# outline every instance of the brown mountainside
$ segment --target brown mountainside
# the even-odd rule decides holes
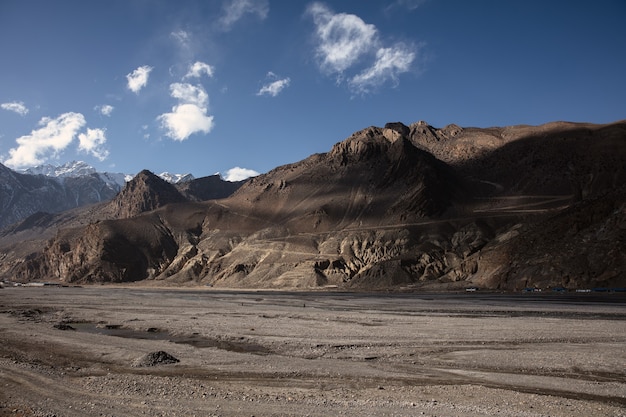
[[[169,183],[147,170],[143,170],[135,176],[113,200],[112,205],[115,218],[129,218],[147,211],[150,211],[167,204],[184,202],[186,199],[173,184]]]
[[[461,180],[452,169],[428,153],[416,148],[405,138],[388,129],[370,127],[335,145],[329,153],[314,155],[301,162],[280,167],[264,175],[251,179],[224,203],[235,210],[253,213],[282,226],[300,232],[336,230],[351,227],[383,225],[441,215],[452,206],[456,198],[462,194]]]
[[[599,286],[626,287],[626,215],[625,193],[621,187],[626,178],[626,121],[603,125],[565,123],[485,129],[448,126],[440,130],[421,122],[408,126],[399,123],[367,128],[336,144],[329,152],[278,168],[250,180],[228,198],[193,203],[177,189],[145,171],[101,213],[113,211],[116,215],[103,218],[77,213],[75,219],[40,246],[24,240],[17,244],[30,252],[0,249],[3,276],[27,280],[60,280],[66,282],[118,282],[135,281],[163,285],[205,285],[248,288],[312,288],[329,287],[370,289],[395,288],[455,289],[473,285],[489,288],[517,289],[529,286],[567,286],[571,288]],[[31,222],[41,228],[45,218]]]

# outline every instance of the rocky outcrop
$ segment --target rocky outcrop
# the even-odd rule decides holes
[[[138,218],[130,220],[106,221],[95,223],[83,228],[62,230],[48,245],[42,253],[36,254],[14,272],[17,279],[24,279],[32,275],[62,280],[69,283],[78,282],[83,283],[112,282],[116,283],[137,281],[153,277],[164,269],[176,255],[178,248],[176,241],[168,229],[156,219],[146,218]]]

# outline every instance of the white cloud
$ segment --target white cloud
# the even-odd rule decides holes
[[[222,176],[224,180],[234,182],[244,180],[248,178],[260,175],[257,171],[250,169],[238,167],[234,167],[226,171],[226,173]]]
[[[0,108],[4,109],[5,110],[14,112],[24,117],[27,113],[28,115],[29,110],[24,104],[23,102],[7,102],[9,103],[4,103],[0,104]]]
[[[187,83],[175,83],[170,85],[170,95],[174,98],[178,99],[179,103],[173,107],[171,112],[160,115],[157,118],[161,126],[166,132],[166,136],[178,141],[184,141],[191,135],[198,132],[209,133],[213,127],[213,116],[207,115],[208,109],[208,95],[200,85],[195,86]]]
[[[213,67],[208,64],[198,61],[191,65],[190,65],[188,73],[186,74],[184,78],[189,78],[194,77],[198,78],[205,74],[209,77],[213,77]]]
[[[173,107],[171,112],[160,115],[157,119],[161,123],[161,127],[166,130],[166,135],[174,140],[183,141],[187,139],[192,134],[200,132],[209,133],[213,127],[213,116],[207,116],[205,110],[193,104],[180,104]]]
[[[177,99],[184,103],[193,104],[202,108],[206,108],[208,104],[208,95],[201,85],[196,85],[196,86],[186,83],[174,83],[170,85],[170,96]]]
[[[101,161],[105,160],[110,153],[103,147],[107,140],[106,138],[104,129],[92,129],[88,128],[86,133],[81,133],[78,135],[79,143],[78,151],[83,151],[92,155]]]
[[[366,24],[362,19],[355,15],[342,13],[335,14],[325,5],[321,3],[314,3],[308,7],[308,11],[313,17],[319,42],[317,49],[317,55],[320,60],[320,67],[327,72],[340,74],[353,65],[365,54],[371,51],[377,41],[377,30],[374,25]]]
[[[230,30],[231,27],[246,14],[253,14],[257,15],[259,19],[264,20],[267,16],[269,12],[269,0],[230,0],[223,4],[223,13],[219,21],[221,28],[225,30]]]
[[[406,72],[410,70],[411,65],[415,58],[415,53],[405,48],[401,44],[391,48],[381,48],[377,51],[375,63],[364,71],[354,77],[349,81],[351,86],[357,91],[361,93],[367,93],[373,88],[379,87],[390,79],[394,84],[398,84],[398,74]]]
[[[274,97],[278,95],[282,90],[289,86],[290,82],[290,78],[277,79],[278,77],[272,72],[267,73],[267,78],[275,80],[263,85],[257,93],[258,96],[267,95]]]
[[[68,146],[80,130],[85,126],[86,122],[84,116],[79,113],[68,112],[61,115],[54,119],[48,118],[44,118],[38,123],[41,128],[32,131],[30,135],[26,135],[16,139],[17,147],[9,150],[10,158],[3,162],[7,165],[15,168],[33,166],[42,164],[50,157],[54,157]]]
[[[137,68],[133,72],[126,75],[127,80],[128,82],[127,87],[132,91],[137,94],[138,94],[141,89],[146,86],[148,81],[149,75],[153,68],[149,66],[145,65]]]
[[[110,105],[106,104],[107,105],[100,105],[95,107],[94,109],[100,113],[105,116],[110,116],[112,113],[114,109],[114,107]]]
[[[338,84],[348,79],[348,86],[353,90],[362,94],[367,93],[389,81],[396,85],[399,81],[399,74],[410,71],[412,64],[417,56],[415,51],[401,43],[390,46],[385,45],[380,37],[378,29],[374,25],[365,23],[361,18],[353,14],[335,13],[324,4],[316,1],[308,7],[307,11],[313,18],[317,43],[316,52],[320,68],[324,73],[336,75]],[[419,0],[412,1],[406,0],[398,3],[404,7],[413,8],[419,6]]]

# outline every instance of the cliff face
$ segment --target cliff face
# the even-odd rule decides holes
[[[66,282],[81,282],[85,283],[102,282],[130,282],[150,278],[153,271],[161,269],[160,263],[172,261],[178,249],[176,242],[167,228],[152,219],[132,219],[134,220],[105,221],[91,224],[83,228],[64,230],[51,240],[41,256],[37,257],[27,264],[27,268],[19,270],[16,278],[27,278],[32,275],[51,278],[62,276]]]
[[[584,288],[596,286],[626,286],[626,197],[623,188],[614,188],[626,180],[626,122],[602,126],[558,123],[535,127],[526,126],[483,129],[448,126],[440,130],[421,122],[410,126],[397,123],[363,129],[333,147],[328,153],[318,154],[249,180],[228,198],[192,203],[185,193],[148,172],[141,173],[109,206],[116,216],[79,227],[62,229],[42,248],[20,259],[11,259],[6,250],[3,273],[25,280],[48,278],[71,282],[109,282],[144,281],[173,285],[206,285],[248,288],[314,288],[328,286],[365,289],[401,288],[456,289],[474,285],[486,288],[518,289],[530,286]]]

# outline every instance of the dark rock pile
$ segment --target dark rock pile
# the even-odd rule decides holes
[[[181,361],[170,354],[164,351],[155,351],[147,354],[137,359],[133,364],[133,366],[138,367],[149,367],[161,365],[177,363]]]

